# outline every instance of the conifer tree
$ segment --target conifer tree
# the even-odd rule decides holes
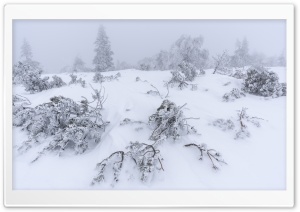
[[[95,42],[95,49],[96,54],[94,58],[93,62],[95,66],[95,71],[98,72],[102,72],[111,70],[113,67],[113,57],[112,59],[113,51],[112,52],[111,49],[110,42],[108,37],[103,26],[100,26],[98,32],[97,38]]]

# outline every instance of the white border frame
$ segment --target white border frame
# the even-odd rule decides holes
[[[4,6],[4,113],[4,206],[9,207],[234,207],[293,207],[294,203],[294,6],[290,4],[252,4],[246,5],[228,4],[132,4],[107,4],[8,4]],[[43,190],[12,190],[12,105],[12,27],[13,19],[140,19],[286,19],[286,27],[287,77],[288,91],[287,95],[286,148],[286,190],[221,190],[161,190],[157,191],[149,190],[83,190],[79,191],[69,190]]]

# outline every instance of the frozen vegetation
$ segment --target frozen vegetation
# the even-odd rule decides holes
[[[285,189],[285,118],[287,89],[285,76],[286,72],[285,67],[266,67],[257,55],[249,55],[247,39],[237,43],[235,52],[231,56],[226,51],[210,59],[208,50],[202,47],[204,41],[202,37],[181,36],[168,51],[161,51],[155,56],[141,60],[135,67],[120,62],[114,66],[109,39],[103,27],[100,26],[95,44],[94,68],[87,68],[80,58],[76,57],[71,68],[66,68],[66,73],[55,74],[45,74],[39,63],[33,60],[30,46],[26,41],[22,47],[22,59],[15,64],[13,70],[13,189],[234,189]]]

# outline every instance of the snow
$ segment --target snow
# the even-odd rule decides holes
[[[120,181],[112,187],[112,177],[101,184],[90,185],[91,181],[98,174],[94,167],[113,152],[121,150],[126,151],[125,147],[132,141],[138,141],[150,144],[151,128],[146,124],[132,124],[121,126],[120,122],[126,118],[147,123],[149,116],[153,114],[163,101],[160,97],[146,94],[148,90],[153,90],[150,84],[156,86],[164,98],[168,91],[163,85],[171,76],[170,71],[143,71],[130,69],[120,71],[121,77],[117,80],[102,83],[108,96],[102,112],[104,120],[110,121],[100,143],[92,149],[80,155],[74,155],[68,152],[60,157],[53,154],[47,154],[35,163],[30,163],[42,148],[44,144],[36,146],[24,154],[20,154],[15,149],[13,159],[13,189],[109,189],[216,189],[243,190],[247,189],[256,190],[270,189],[275,190],[286,188],[286,129],[286,97],[271,99],[247,94],[243,97],[232,102],[222,102],[222,96],[235,88],[241,88],[242,80],[220,74],[212,74],[213,70],[207,70],[204,76],[197,77],[193,83],[198,85],[198,89],[192,92],[189,87],[182,90],[175,87],[170,89],[168,99],[174,102],[179,106],[188,103],[184,111],[185,117],[196,117],[201,119],[190,119],[189,124],[193,125],[201,135],[191,135],[184,136],[178,141],[166,141],[158,147],[163,158],[164,171],[156,172],[151,182],[144,184],[139,181],[137,172],[130,163],[125,164],[121,172]],[[82,77],[87,82],[85,89],[78,84],[48,90],[34,94],[27,93],[22,86],[14,86],[14,92],[29,98],[33,106],[50,101],[50,97],[60,95],[80,101],[82,95],[90,99],[92,91],[89,83],[95,88],[99,88],[99,84],[93,83],[94,73],[78,73],[78,78]],[[251,137],[241,140],[235,140],[235,131],[224,131],[212,125],[213,121],[220,118],[233,120],[237,124],[237,111],[241,109],[246,106],[248,115],[262,118],[261,127],[257,128],[249,123],[248,127]],[[199,158],[200,154],[196,148],[183,146],[189,143],[206,143],[208,147],[218,150],[228,165],[222,165],[218,171],[211,168],[211,163],[207,157],[200,162]],[[13,127],[13,145],[18,145],[25,140],[27,135],[18,128]],[[285,82],[285,67],[273,67],[269,69],[278,73],[281,82]],[[70,81],[69,74],[58,74],[66,82]],[[104,72],[103,75],[113,75],[118,72]],[[136,80],[138,76],[149,83]],[[228,86],[223,85],[230,81]],[[140,130],[135,129],[142,126]]]

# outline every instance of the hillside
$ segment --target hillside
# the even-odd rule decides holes
[[[158,96],[146,94],[150,90],[154,90],[151,84],[157,88],[164,98],[167,94],[167,90],[163,83],[171,77],[170,71],[154,71],[122,70],[120,79],[103,83],[107,97],[102,113],[103,119],[110,122],[106,129],[101,142],[83,154],[77,155],[67,151],[60,157],[53,154],[44,155],[41,159],[34,163],[30,163],[49,140],[20,155],[15,149],[13,160],[13,189],[216,189],[220,190],[225,189],[235,190],[242,189],[285,189],[285,170],[286,122],[286,97],[273,98],[267,98],[247,94],[243,97],[232,102],[222,102],[222,96],[235,88],[241,88],[242,80],[224,75],[212,74],[212,70],[207,70],[205,75],[197,77],[193,84],[197,84],[197,90],[192,91],[189,87],[181,90],[176,87],[170,88],[168,99],[178,106],[186,104],[184,111],[185,117],[192,117],[200,119],[190,119],[189,124],[193,125],[200,135],[192,134],[184,136],[178,141],[167,140],[159,146],[164,170],[156,172],[151,182],[144,184],[139,181],[138,173],[129,163],[123,167],[120,177],[120,182],[111,187],[112,179],[108,177],[106,181],[101,184],[90,185],[92,180],[98,174],[94,167],[113,152],[120,150],[124,150],[130,141],[138,141],[151,144],[149,138],[153,129],[146,124],[132,124],[121,126],[120,123],[126,118],[147,123],[150,115],[154,114],[164,100]],[[82,87],[78,84],[43,91],[39,93],[30,94],[20,85],[14,86],[13,93],[19,94],[29,99],[32,107],[49,101],[50,97],[61,95],[79,102],[83,96],[91,100],[92,87],[99,88],[101,84],[93,83],[94,73],[77,73],[78,77],[82,77],[86,82],[86,88]],[[244,107],[248,108],[247,113],[252,116],[261,118],[259,127],[249,124],[248,130],[251,134],[249,138],[241,139],[234,139],[238,124],[234,130],[224,131],[212,124],[216,119],[230,119],[237,123],[237,111]],[[221,165],[219,170],[212,169],[209,158],[204,158],[201,162],[197,149],[183,147],[189,143],[206,143],[208,147],[219,150],[227,164]],[[17,127],[13,127],[13,142],[16,147],[26,140],[27,135]],[[275,67],[270,69],[278,74],[281,82],[286,82],[285,75],[285,68]],[[69,82],[70,78],[68,74],[58,74],[65,82]],[[102,75],[112,75],[118,72],[107,72]],[[136,81],[137,77],[148,82]]]

